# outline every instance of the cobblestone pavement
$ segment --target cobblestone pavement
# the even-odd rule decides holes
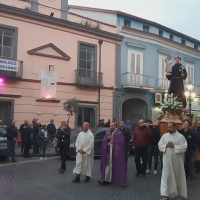
[[[58,171],[60,165],[60,161],[57,157],[52,157],[42,161],[37,158],[26,160],[22,158],[18,158],[19,164],[10,164],[0,163],[0,200],[37,200],[35,199],[49,200],[105,200],[156,200],[160,199],[159,191],[160,185],[160,179],[161,171],[156,175],[151,174],[144,178],[134,178],[135,170],[134,157],[130,155],[128,165],[128,186],[123,188],[112,186],[99,186],[97,182],[100,176],[99,167],[100,160],[95,158],[94,165],[94,173],[91,182],[87,183],[83,183],[84,177],[82,177],[82,182],[78,184],[74,184],[71,182],[74,176],[72,173],[73,168],[75,164],[75,160],[71,160],[67,161],[67,172],[62,176]],[[196,174],[193,181],[188,182],[188,200],[200,200],[200,175]]]

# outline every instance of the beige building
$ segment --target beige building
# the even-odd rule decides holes
[[[113,119],[113,91],[115,84],[115,77],[116,69],[120,69],[120,43],[124,37],[118,35],[116,27],[77,15],[67,12],[67,1],[63,0],[56,0],[52,1],[48,0],[32,1],[13,0],[9,1],[3,0],[0,5],[0,118],[6,124],[14,117],[18,128],[25,118],[30,121],[34,118],[39,118],[42,123],[47,124],[52,117],[58,127],[61,121],[67,119],[67,114],[63,109],[63,102],[70,98],[76,98],[80,100],[79,110],[77,114],[70,119],[70,124],[71,128],[76,130],[84,121],[88,121],[92,127],[96,126],[99,118],[104,120]]]

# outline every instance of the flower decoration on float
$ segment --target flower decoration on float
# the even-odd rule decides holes
[[[176,114],[181,114],[183,111],[183,107],[182,103],[178,97],[172,93],[173,94],[165,94],[165,98],[163,99],[163,103],[160,104],[160,107],[163,112],[166,113],[166,112]]]

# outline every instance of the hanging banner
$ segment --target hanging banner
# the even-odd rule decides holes
[[[55,71],[51,71],[41,70],[41,91],[40,98],[51,99],[56,99],[57,97],[56,80],[57,72]]]
[[[9,60],[3,59],[0,58],[0,70],[11,71],[17,72],[18,70],[18,63],[19,65],[18,61]]]

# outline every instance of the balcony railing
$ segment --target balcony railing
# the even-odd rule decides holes
[[[166,90],[168,90],[170,83],[170,81],[166,78],[161,78],[157,79],[157,84],[156,89],[161,90],[163,90],[163,92]],[[194,90],[197,95],[200,95],[200,85],[195,85],[194,83]],[[188,84],[187,82],[184,82],[184,88],[186,89]]]
[[[18,71],[16,72],[12,71],[0,70],[0,76],[5,77],[12,77],[19,78],[23,76],[23,61],[17,61],[18,63]]]
[[[103,85],[103,78],[102,73],[97,72],[92,70],[81,69],[77,69],[76,71],[75,69],[75,80],[78,85],[88,86],[97,87],[102,87]]]
[[[140,87],[149,88],[154,88],[154,77],[152,76],[140,74],[126,72],[122,74],[122,83],[123,87],[138,87],[136,88]]]
[[[157,89],[162,90],[168,90],[170,83],[170,81],[166,78],[160,78],[156,80],[157,82]]]

